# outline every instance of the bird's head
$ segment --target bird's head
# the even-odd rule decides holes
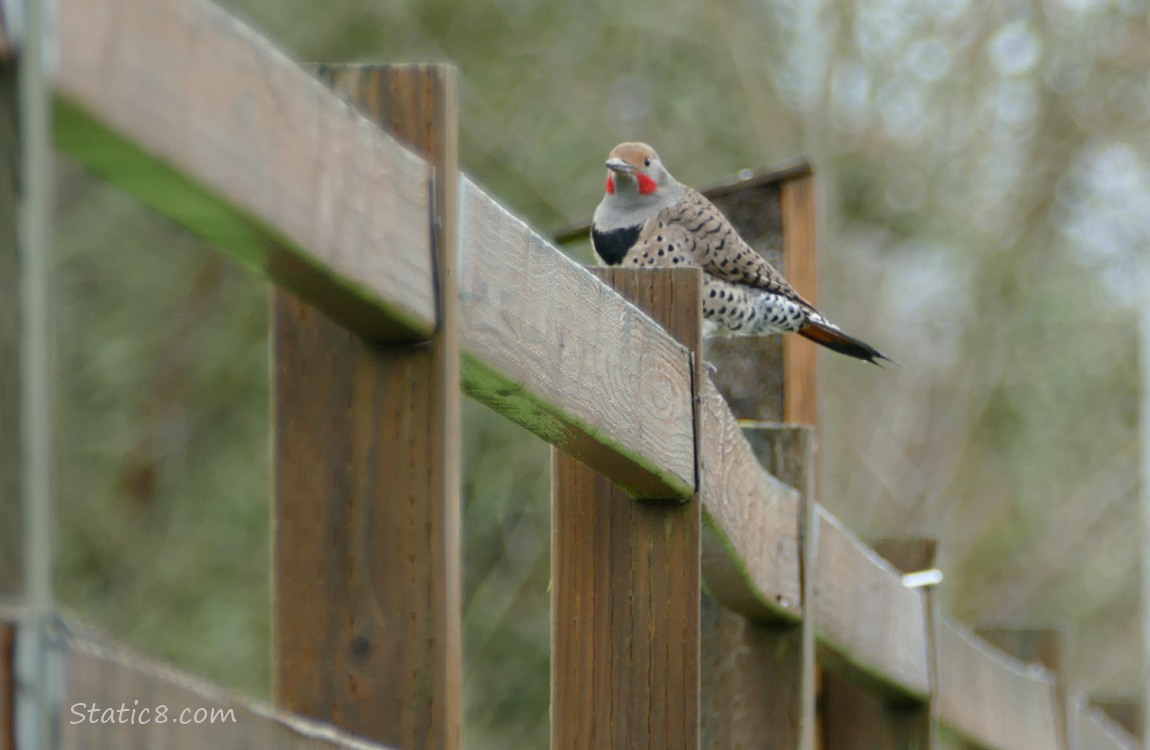
[[[653,148],[646,144],[637,142],[626,142],[618,145],[611,151],[605,165],[609,170],[606,186],[607,194],[630,197],[650,196],[654,199],[661,198],[660,192],[679,185],[665,168]]]

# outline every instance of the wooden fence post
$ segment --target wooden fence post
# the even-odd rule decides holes
[[[824,727],[827,748],[838,750],[923,750],[938,747],[931,703],[892,703],[855,685],[839,674],[827,670],[823,681]],[[936,546],[936,540],[909,538],[879,541],[874,549],[904,574],[933,567]],[[933,592],[928,592],[926,626],[932,631],[936,604]],[[933,639],[928,631],[926,641],[928,645],[932,686],[930,693],[934,694]]]
[[[701,504],[698,493],[688,502],[673,504],[633,500],[598,473],[553,448],[552,595],[552,746],[553,750],[599,750],[605,748],[697,750],[699,741],[699,621]],[[701,331],[701,273],[696,269],[645,271],[599,268],[599,276],[660,323],[693,352],[699,351]],[[700,375],[697,355],[693,367],[696,394]],[[696,445],[700,438],[699,415],[696,410]]]
[[[458,136],[455,69],[443,66],[323,66],[319,75],[433,162],[436,217],[428,216],[428,231],[433,233],[439,304],[437,333],[429,343],[381,343],[361,340],[289,294],[276,289],[273,303],[274,577],[274,692],[276,704],[402,750],[460,748],[461,712],[460,410],[457,270]],[[369,211],[371,196],[346,196],[365,203]]]

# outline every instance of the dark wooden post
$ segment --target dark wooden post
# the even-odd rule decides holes
[[[878,695],[870,693],[838,674],[829,671],[824,674],[823,693],[826,746],[838,750],[927,750],[938,746],[932,704],[928,703],[892,703]],[[937,545],[934,539],[904,538],[893,540],[882,540],[875,545],[875,550],[905,574],[932,568]],[[927,592],[927,627],[933,629],[936,603],[933,592]],[[932,695],[935,670],[933,653],[929,653]],[[928,631],[926,642],[932,651],[934,640]]]
[[[699,747],[699,664],[700,504],[698,493],[686,503],[636,502],[601,475],[559,451],[553,450],[552,617],[552,749],[557,750],[600,750],[604,748],[695,750]],[[600,269],[599,276],[660,323],[693,352],[698,352],[701,332],[700,272],[696,269],[647,271]],[[699,383],[699,364],[696,356],[693,379]]]
[[[274,691],[276,704],[402,750],[459,748],[461,716],[460,421],[458,298],[456,278],[458,147],[455,70],[442,66],[323,66],[320,76],[434,163],[435,217],[428,216],[428,232],[434,232],[439,307],[437,333],[429,343],[392,343],[363,341],[293,297],[277,289],[273,301],[274,577]]]
[[[6,165],[0,172],[0,601],[16,599],[22,589],[24,548],[21,536],[24,527],[22,510],[21,476],[21,458],[23,451],[21,432],[21,403],[20,286],[18,226],[18,169],[14,166],[20,163],[17,98],[17,70],[15,60],[0,60],[0,165]]]

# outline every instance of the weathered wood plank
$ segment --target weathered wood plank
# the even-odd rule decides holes
[[[808,617],[801,622],[756,622],[726,607],[709,594],[704,594],[702,614],[702,746],[713,750],[767,748],[812,750],[815,736],[815,661],[813,624]],[[808,497],[813,485],[814,434],[812,427],[758,424],[742,428],[760,463],[773,475],[795,487],[803,498]]]
[[[701,511],[698,495],[683,503],[635,502],[594,469],[557,450],[553,450],[552,601],[552,748],[563,750],[602,748],[698,749],[699,745],[700,543]],[[663,270],[599,269],[597,274],[697,352],[701,342],[701,272],[697,269]]]
[[[23,530],[21,460],[23,449],[21,425],[21,328],[19,242],[17,228],[18,203],[20,150],[18,134],[17,67],[13,61],[0,61],[0,163],[6,167],[0,170],[0,425],[5,425],[0,431],[0,600],[17,598],[22,589],[24,548],[21,537]]]
[[[462,306],[463,388],[467,393],[605,475],[634,496],[642,498],[688,498],[695,492],[693,416],[689,362],[687,351],[658,326],[587,271],[566,258],[465,178],[462,193],[460,297]]]
[[[122,646],[75,635],[64,645],[64,688],[61,750],[86,750],[90,748],[165,748],[171,750],[200,750],[204,748],[291,748],[295,750],[387,750],[383,745],[373,744],[326,725],[296,717],[232,696],[217,687],[149,659]]]
[[[709,590],[723,605],[756,621],[771,620],[796,621],[802,609],[799,533],[801,499],[798,492],[769,474],[761,465],[723,399],[709,378],[704,376],[702,394],[703,436],[704,508],[703,560],[704,579]]]
[[[1077,701],[1074,706],[1078,713],[1077,720],[1077,743],[1074,750],[1139,750],[1142,746],[1128,731],[1100,710],[1089,707]]]
[[[436,326],[436,308],[429,225],[429,166],[379,130],[248,27],[205,0],[60,0],[57,7],[56,138],[58,147],[106,179],[229,252],[369,340],[427,338]]]
[[[945,616],[936,628],[937,676],[937,719],[952,730],[983,746],[1004,750],[1048,750],[1059,747],[1056,686],[1052,677],[1042,668],[1029,666],[993,648]]]
[[[822,662],[846,675],[888,695],[888,699],[924,702],[930,691],[927,636],[926,603],[920,591],[906,588],[896,570],[842,526],[840,522],[820,507],[811,541],[816,547],[813,613]]]
[[[275,508],[274,557],[275,698],[278,706],[335,724],[360,736],[402,747],[459,748],[462,716],[461,634],[459,314],[456,284],[458,136],[454,70],[441,66],[329,66],[321,71],[335,86],[427,155],[436,167],[438,285],[442,295],[441,328],[429,344],[372,345],[284,291],[275,293],[273,387]]]

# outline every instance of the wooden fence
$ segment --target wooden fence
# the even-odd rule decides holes
[[[118,648],[60,626],[48,628],[52,698],[62,747],[374,747],[316,722],[395,748],[459,748],[461,740],[460,389],[554,445],[552,743],[555,748],[1116,748],[1137,746],[1131,736],[1084,703],[1057,671],[1057,648],[1045,648],[1044,666],[1015,659],[938,612],[931,590],[904,586],[900,573],[929,567],[934,547],[925,540],[894,540],[872,550],[814,501],[814,427],[768,423],[742,428],[700,359],[698,270],[593,273],[574,264],[459,172],[455,72],[443,66],[323,67],[306,72],[245,26],[205,0],[57,0],[52,81],[56,147],[273,281],[274,711],[252,706]],[[798,169],[762,184],[777,194],[785,269],[803,291],[813,291],[814,195],[810,172]],[[78,703],[231,707],[235,723],[73,723],[67,709]],[[781,398],[777,420],[816,422],[814,351],[787,339],[772,374]],[[16,747],[16,718],[37,710],[15,676],[27,627],[16,613],[0,631],[0,748]],[[12,116],[17,43],[0,25],[4,119]],[[0,382],[14,383],[19,340],[0,328]],[[1047,634],[998,633],[995,642],[1018,649],[1056,641]],[[0,512],[7,522],[17,517],[18,484],[10,482]],[[0,391],[0,420],[9,423],[20,390]],[[16,200],[4,183],[0,213]]]

